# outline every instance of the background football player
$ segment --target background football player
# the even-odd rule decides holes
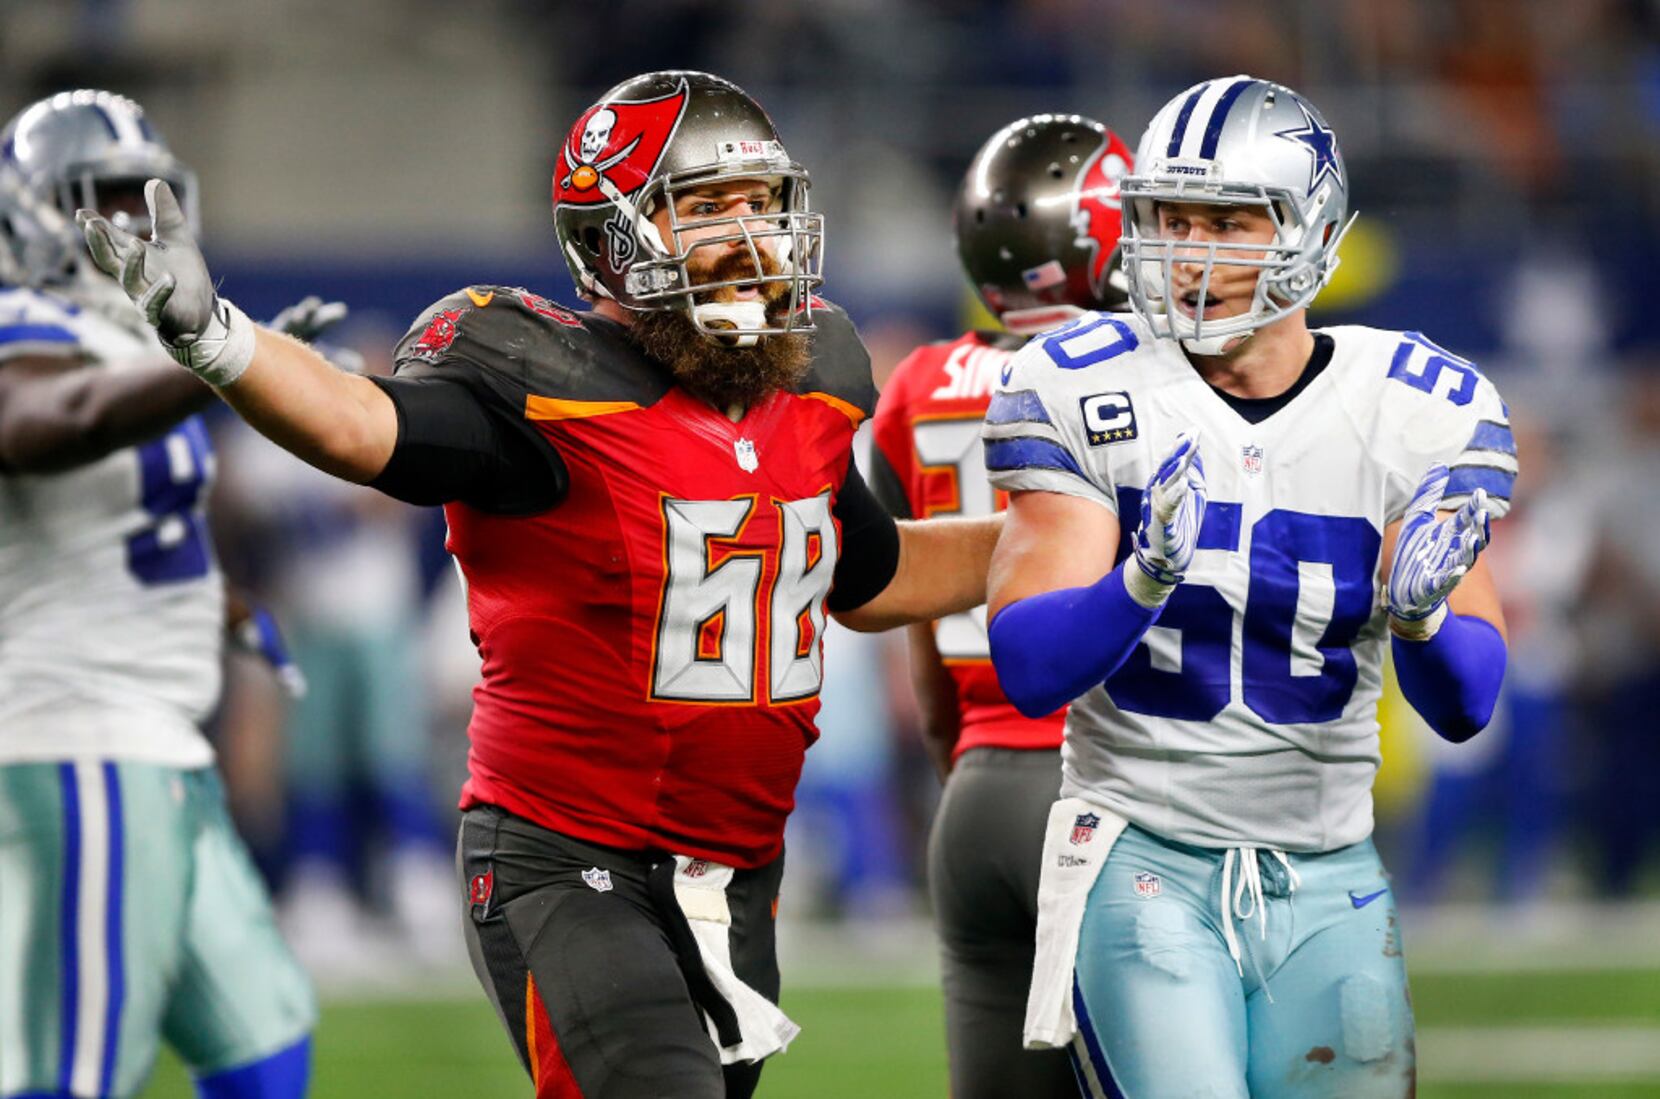
[[[575,314],[523,289],[475,286],[438,303],[398,347],[399,375],[377,381],[338,372],[304,346],[256,326],[216,292],[166,183],[150,183],[153,242],[88,213],[82,222],[99,265],[119,273],[170,349],[255,427],[320,468],[416,503],[444,503],[484,670],[475,698],[460,850],[472,961],[542,1096],[749,1095],[763,1058],[792,1040],[797,1028],[779,1010],[773,919],[782,864],[782,833],[817,706],[825,610],[857,629],[883,628],[965,610],[984,599],[983,574],[1001,522],[986,517],[894,525],[850,464],[853,431],[875,403],[867,356],[844,313],[811,295],[819,280],[822,224],[807,206],[807,173],[789,157],[765,112],[736,86],[703,73],[647,73],[615,87],[579,118],[556,156],[553,209],[559,244],[593,312]]]
[[[1487,724],[1506,662],[1503,622],[1493,584],[1478,555],[1507,503],[1517,464],[1503,401],[1474,365],[1414,334],[1355,327],[1310,331],[1305,308],[1329,277],[1347,223],[1348,181],[1334,134],[1308,101],[1285,87],[1242,76],[1203,82],[1170,101],[1152,121],[1124,183],[1125,259],[1134,318],[1095,314],[1033,342],[1016,357],[986,416],[986,462],[994,483],[1012,493],[1007,530],[992,563],[989,639],[1000,682],[1021,711],[1039,715],[1070,699],[1060,800],[1045,841],[1037,956],[1025,1037],[1038,1046],[1075,1041],[1093,1095],[1406,1097],[1415,1091],[1413,1025],[1393,896],[1370,838],[1383,648],[1389,643],[1404,694],[1443,737],[1465,740]]]
[[[0,966],[18,979],[0,982],[0,1095],[127,1096],[141,1088],[163,1038],[193,1070],[202,1096],[298,1097],[305,1092],[313,1001],[309,983],[276,933],[266,893],[227,814],[213,750],[199,728],[219,696],[227,601],[203,513],[215,462],[199,412],[213,391],[169,362],[144,318],[113,281],[87,263],[71,218],[75,207],[90,207],[136,231],[144,225],[143,180],[162,177],[193,203],[197,184],[134,102],[105,92],[76,90],[24,109],[0,135],[0,549]],[[286,665],[270,617],[242,606],[234,617],[253,645]]]
[[[1128,302],[1117,251],[1121,228],[1118,187],[1133,158],[1124,141],[1100,123],[1080,116],[1045,114],[1018,119],[993,134],[977,153],[960,184],[953,219],[957,248],[969,282],[1006,331],[971,330],[957,339],[923,346],[897,365],[874,415],[873,488],[890,512],[906,518],[945,514],[986,515],[996,506],[982,458],[981,423],[999,372],[1027,338],[1094,309],[1120,309]],[[1010,704],[995,681],[981,609],[908,628],[912,670],[928,750],[946,783],[928,846],[928,877],[941,943],[952,1095],[962,1098],[1076,1096],[1075,1076],[1064,1051],[1023,1051],[1021,1035],[1037,920],[1038,862],[1045,820],[1059,790],[1063,711],[1028,719]]]

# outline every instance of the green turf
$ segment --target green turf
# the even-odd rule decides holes
[[[487,1003],[480,997],[434,1002],[337,1002],[327,1005],[317,1033],[313,1099],[368,1099],[437,1096],[530,1097],[530,1090]],[[917,1099],[946,1096],[943,1035],[938,992],[927,987],[787,989],[785,1007],[806,1031],[791,1050],[768,1066],[759,1099]],[[1562,1022],[1651,1022],[1660,1018],[1660,972],[1642,970],[1528,975],[1418,976],[1412,982],[1419,1021],[1424,1026],[1531,1024]],[[1660,1080],[1575,1086],[1530,1084],[1525,1081],[1479,1084],[1436,1083],[1435,1066],[1425,1065],[1420,1099],[1633,1099],[1660,1095]],[[185,1097],[191,1093],[178,1064],[166,1057],[144,1098]]]
[[[1419,1026],[1434,1026],[1574,1022],[1660,1022],[1660,974],[1642,969],[1584,972],[1504,973],[1411,975],[1416,1020]]]

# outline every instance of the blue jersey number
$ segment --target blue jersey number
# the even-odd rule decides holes
[[[211,458],[211,445],[201,417],[191,417],[168,433],[137,448],[140,464],[141,505],[155,519],[151,526],[127,539],[127,565],[133,576],[147,586],[201,578],[209,573],[211,558],[208,533],[198,506]]]
[[[1310,514],[1282,509],[1269,512],[1252,527],[1248,594],[1243,619],[1240,678],[1244,705],[1270,724],[1317,723],[1337,719],[1347,704],[1358,676],[1351,644],[1372,615],[1380,535],[1367,519]],[[1138,646],[1104,686],[1116,705],[1127,712],[1202,722],[1218,715],[1231,699],[1234,610],[1217,589],[1189,582],[1177,587],[1154,629],[1180,631],[1179,667],[1158,668],[1146,643]],[[1329,573],[1334,600],[1327,627],[1314,643],[1319,669],[1295,667],[1294,628],[1304,565]],[[1199,549],[1239,549],[1240,505],[1211,502],[1199,538]],[[1139,515],[1139,493],[1120,490],[1120,515]]]
[[[1073,322],[1053,332],[1043,339],[1043,347],[1054,363],[1064,369],[1075,370],[1101,363],[1133,350],[1138,346],[1138,339],[1128,324],[1114,318],[1099,316],[1093,319]]]
[[[1409,332],[1392,357],[1388,377],[1431,395],[1439,394],[1456,406],[1470,404],[1482,375],[1475,365],[1430,341],[1419,333]]]

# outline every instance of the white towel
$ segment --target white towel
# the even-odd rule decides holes
[[[732,968],[729,935],[731,915],[725,891],[733,880],[734,868],[706,860],[675,855],[674,892],[699,948],[704,968],[716,991],[730,1004],[736,1016],[743,1040],[733,1047],[722,1047],[712,1022],[706,1023],[724,1064],[757,1061],[785,1049],[801,1030],[776,1005],[737,977]]]
[[[1060,799],[1052,806],[1046,827],[1040,876],[1034,969],[1024,1024],[1024,1043],[1027,1049],[1065,1048],[1078,1033],[1072,1000],[1075,964],[1081,925],[1087,899],[1108,854],[1128,822],[1114,812],[1076,797]]]

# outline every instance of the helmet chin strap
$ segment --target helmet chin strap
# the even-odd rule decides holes
[[[1219,356],[1235,348],[1253,335],[1256,329],[1214,336],[1208,336],[1201,339],[1182,337],[1179,342],[1188,353],[1203,356]]]
[[[730,339],[738,347],[749,347],[754,345],[759,337],[756,333],[736,334],[726,338],[711,322],[725,323],[739,329],[767,327],[766,304],[764,300],[752,300],[713,302],[694,304],[691,308],[693,319],[701,328],[717,337]]]

